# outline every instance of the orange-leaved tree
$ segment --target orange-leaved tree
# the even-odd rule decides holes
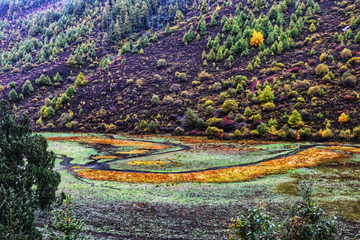
[[[260,47],[260,46],[264,40],[263,34],[260,32],[254,31],[252,34],[252,39],[251,37],[250,45],[258,47]]]
[[[345,113],[343,112],[339,118],[338,121],[340,124],[344,123],[348,121],[348,119]]]

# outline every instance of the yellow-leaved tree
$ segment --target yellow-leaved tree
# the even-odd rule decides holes
[[[251,37],[250,45],[258,47],[260,47],[260,46],[264,40],[264,38],[261,32],[254,31],[252,34],[252,39]]]

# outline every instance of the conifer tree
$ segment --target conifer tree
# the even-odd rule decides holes
[[[21,93],[25,96],[26,95],[28,95],[34,91],[33,87],[30,81],[28,80],[26,80],[23,86],[22,91]]]
[[[197,26],[197,31],[201,33],[199,34],[203,36],[207,34],[206,23],[206,22],[203,16],[200,19],[200,20]]]
[[[215,54],[213,49],[212,48],[209,54],[208,53],[207,60],[210,61],[214,61],[215,59]]]
[[[217,53],[216,60],[217,61],[222,61],[223,59],[223,54],[221,49],[219,49]]]
[[[170,25],[171,24],[167,23],[166,28],[164,32],[166,34],[171,34],[172,32],[172,28],[171,30]]]
[[[55,194],[60,181],[60,174],[53,171],[55,160],[55,153],[47,151],[47,140],[41,135],[37,134],[33,134],[30,128],[30,119],[25,115],[20,119],[16,119],[12,112],[13,107],[6,101],[0,100],[0,144],[1,148],[0,155],[0,226],[10,227],[8,221],[10,215],[15,216],[22,215],[16,219],[17,223],[14,230],[16,234],[20,234],[27,235],[29,239],[40,239],[41,235],[37,229],[36,230],[34,212],[39,209],[43,211],[55,198]]]

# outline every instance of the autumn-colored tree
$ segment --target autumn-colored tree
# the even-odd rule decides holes
[[[250,45],[258,47],[260,47],[261,43],[262,44],[264,40],[263,34],[260,32],[254,31],[252,34],[252,39],[251,37]]]
[[[339,118],[338,117],[338,121],[341,125],[342,124],[348,121],[348,119],[345,113],[343,112]]]

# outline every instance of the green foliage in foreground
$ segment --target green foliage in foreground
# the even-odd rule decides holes
[[[45,226],[52,239],[57,240],[68,240],[87,239],[84,234],[81,234],[84,224],[83,220],[78,220],[73,217],[73,207],[72,200],[71,196],[67,196],[63,201],[63,205],[64,209],[54,209],[53,212],[54,220],[52,220],[52,225],[57,229],[57,233],[52,230],[49,226]]]
[[[294,203],[289,212],[288,218],[283,223],[275,223],[269,215],[262,213],[259,208],[249,209],[247,213],[243,213],[235,219],[231,219],[234,223],[230,224],[229,237],[230,240],[241,239],[249,240],[262,239],[267,239],[298,240],[329,240],[338,239],[339,235],[339,228],[335,218],[331,220],[326,218],[323,210],[312,201],[310,197],[313,190],[313,180],[302,181],[299,186],[301,198],[302,199]]]
[[[26,236],[30,239],[41,239],[41,235],[35,226],[35,221],[34,212],[39,209],[43,210],[51,204],[55,199],[55,193],[60,182],[60,174],[53,171],[55,160],[55,153],[47,151],[47,142],[45,138],[38,134],[33,134],[29,126],[30,120],[26,115],[21,119],[16,119],[12,112],[13,108],[7,101],[3,100],[0,103],[0,239],[15,239],[17,235],[21,240],[22,236]]]

